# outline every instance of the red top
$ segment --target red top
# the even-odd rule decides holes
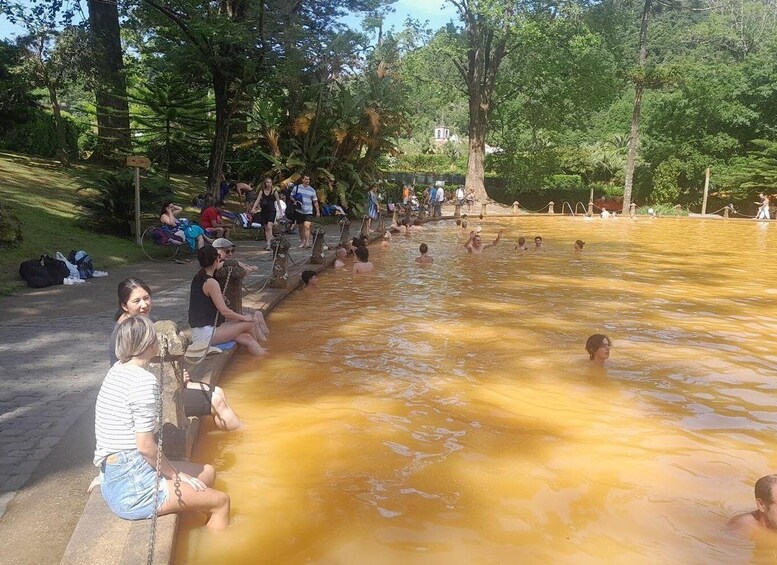
[[[209,229],[214,227],[214,223],[219,224],[221,223],[221,216],[215,207],[208,207],[203,210],[200,216],[200,226],[205,229]]]

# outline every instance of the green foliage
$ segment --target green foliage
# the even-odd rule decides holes
[[[654,186],[652,194],[652,201],[658,204],[672,204],[677,202],[681,193],[678,183],[682,168],[679,160],[672,158],[660,164],[655,171],[654,180]]]
[[[96,232],[130,238],[134,234],[135,206],[134,172],[122,171],[105,174],[96,178],[86,178],[80,184],[77,204],[80,208],[79,219],[83,224]],[[158,215],[163,201],[172,199],[172,194],[167,183],[161,178],[143,178],[140,184],[141,214]]]
[[[23,57],[23,50],[7,41],[0,41],[0,139],[4,139],[11,130],[30,119],[38,106],[38,96],[33,94],[29,84],[19,70]]]
[[[663,216],[672,216],[681,217],[689,215],[689,211],[680,205],[662,204],[654,204],[652,205],[637,207],[636,213],[639,215],[648,215],[651,213],[648,211],[652,209],[654,214],[660,217]]]
[[[777,186],[777,141],[765,140],[753,140],[752,144],[755,149],[743,157],[733,160],[729,168],[722,171],[716,183],[728,197],[736,201],[752,201],[759,192],[774,193]]]
[[[25,122],[14,127],[0,138],[0,148],[45,157],[55,157],[58,148],[54,116],[49,112],[39,109],[34,109],[29,115]],[[78,140],[85,127],[63,114],[68,155],[76,159],[79,153]]]

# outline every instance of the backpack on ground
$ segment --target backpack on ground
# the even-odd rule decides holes
[[[24,279],[28,286],[32,288],[43,288],[55,284],[49,272],[43,264],[43,256],[38,260],[31,260],[25,261],[20,264],[19,271],[20,276]]]
[[[64,280],[70,276],[70,271],[65,263],[46,254],[42,256],[42,262],[49,274],[52,280],[54,285],[62,285]]]
[[[80,278],[85,280],[93,277],[95,269],[94,268],[92,259],[89,254],[82,250],[77,251],[73,250],[68,256],[68,260],[76,266],[78,270]]]

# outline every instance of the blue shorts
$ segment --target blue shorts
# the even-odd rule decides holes
[[[132,520],[147,519],[153,517],[154,489],[156,478],[156,471],[136,449],[116,452],[106,458],[103,464],[104,477],[101,486],[101,490],[103,497],[111,511],[121,518]],[[168,496],[166,483],[168,479],[161,477],[159,483],[159,493],[157,499],[157,509],[161,508]]]

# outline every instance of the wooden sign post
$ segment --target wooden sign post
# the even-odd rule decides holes
[[[141,224],[140,201],[140,169],[147,169],[151,166],[151,162],[147,157],[138,155],[131,155],[127,157],[127,166],[135,169],[135,223],[136,243],[141,246]]]

